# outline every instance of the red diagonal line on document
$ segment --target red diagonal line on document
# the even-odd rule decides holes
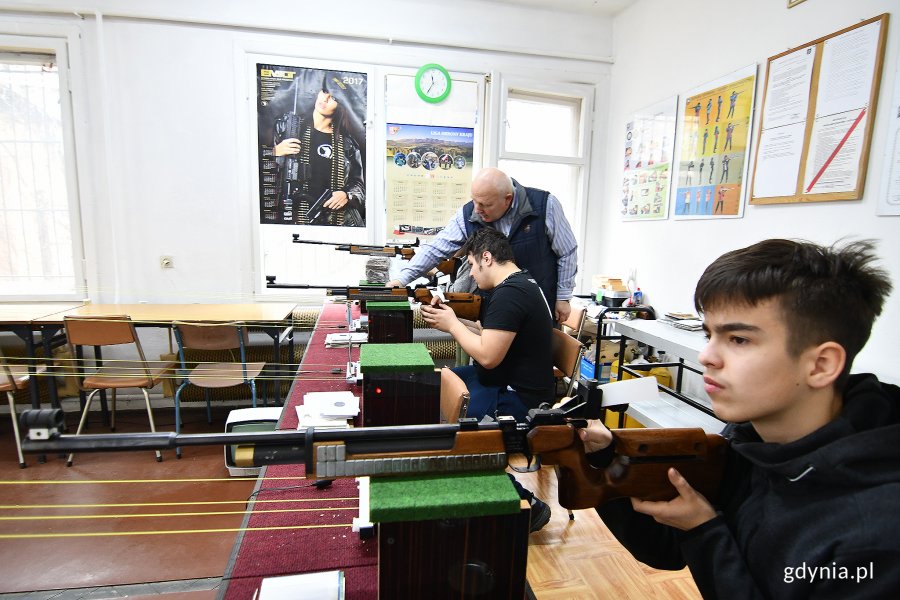
[[[806,190],[808,194],[825,171],[862,119],[866,112],[866,108],[863,108],[858,116],[831,154],[822,166],[811,182]]]

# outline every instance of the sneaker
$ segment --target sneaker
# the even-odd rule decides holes
[[[549,522],[551,515],[551,510],[548,504],[533,496],[531,503],[530,533],[538,531],[544,527]]]

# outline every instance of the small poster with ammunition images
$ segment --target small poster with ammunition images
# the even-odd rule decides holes
[[[474,151],[474,128],[401,124],[387,124],[386,149],[386,232],[387,238],[417,237],[428,239],[438,233],[462,205],[469,201]]]
[[[743,214],[743,200],[747,173],[756,80],[756,65],[754,64],[729,74],[695,89],[686,94],[681,105],[682,117],[680,126],[677,183],[674,200],[673,219],[686,219],[741,218]]]
[[[637,111],[626,125],[623,180],[621,202],[621,212],[623,220],[651,220],[666,219],[668,214],[670,179],[676,126],[677,100],[676,96]]]
[[[367,107],[367,73],[266,64],[256,64],[260,224],[275,224],[360,227],[366,226],[366,141],[364,124]]]

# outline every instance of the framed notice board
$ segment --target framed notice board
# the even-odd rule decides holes
[[[763,105],[759,129],[750,200],[751,204],[793,203],[860,199],[863,193],[887,35],[888,17],[885,13],[768,59]]]

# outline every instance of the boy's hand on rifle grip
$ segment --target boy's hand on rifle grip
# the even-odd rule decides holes
[[[450,330],[455,324],[460,323],[452,308],[446,305],[441,303],[439,298],[433,296],[431,305],[421,305],[421,311],[423,318],[427,324],[434,328],[447,333],[451,333]]]
[[[274,148],[274,153],[276,157],[297,154],[300,152],[300,140],[296,138],[290,138],[280,141]]]
[[[578,429],[578,434],[584,443],[585,451],[587,453],[597,452],[608,447],[613,439],[612,432],[599,420],[588,420],[588,427]]]
[[[675,468],[669,468],[668,473],[669,479],[678,493],[677,497],[669,501],[645,501],[632,498],[631,502],[635,511],[651,516],[659,523],[687,531],[705,523],[716,516],[715,510],[705,497],[695,490]]]

